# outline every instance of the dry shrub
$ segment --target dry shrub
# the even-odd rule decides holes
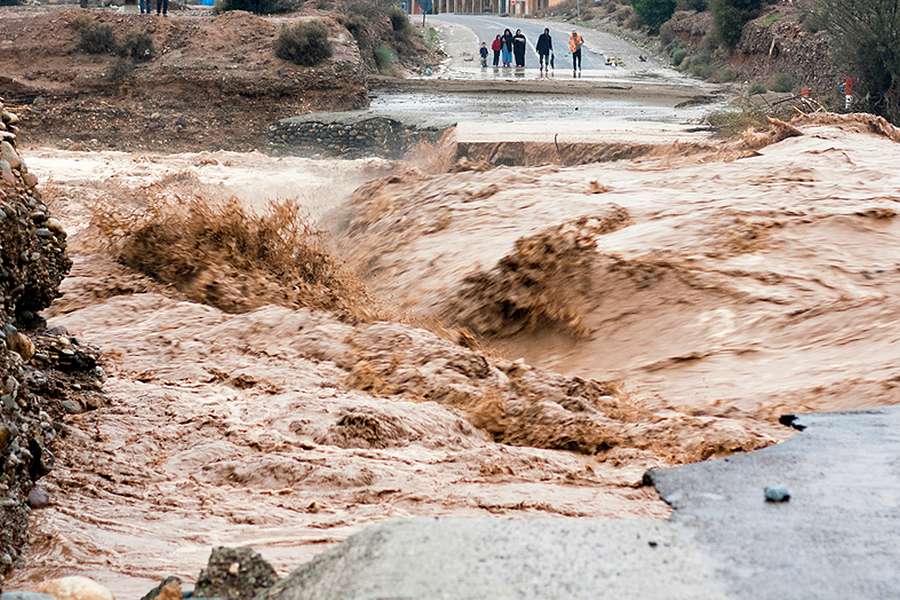
[[[287,25],[282,28],[275,43],[275,54],[280,58],[301,65],[311,67],[317,65],[331,57],[333,52],[327,28],[321,22],[300,22],[292,25]]]
[[[767,127],[767,116],[763,110],[754,107],[747,103],[738,110],[726,109],[713,112],[706,116],[706,121],[715,131],[717,135],[727,138],[733,138],[744,135],[745,131]]]
[[[214,202],[202,195],[154,197],[146,206],[128,215],[107,206],[96,208],[92,223],[115,260],[177,289],[192,300],[205,303],[229,312],[244,312],[268,304],[328,310],[347,320],[366,320],[376,316],[364,287],[325,250],[321,234],[304,219],[297,204],[289,201],[270,204],[266,212],[259,214],[248,213],[236,197]]]
[[[91,54],[115,54],[118,48],[114,33],[112,28],[109,24],[101,23],[90,20],[81,20],[75,24],[79,31],[79,49],[83,52]]]
[[[155,54],[155,48],[153,39],[148,33],[141,31],[134,31],[127,34],[119,50],[120,55],[131,59],[137,62],[149,61]]]
[[[802,131],[796,127],[778,119],[768,117],[769,129],[763,132],[759,132],[749,129],[742,134],[742,139],[745,149],[757,150],[779,142],[791,137],[798,137],[803,135]]]

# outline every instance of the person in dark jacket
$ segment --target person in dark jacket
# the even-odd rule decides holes
[[[513,39],[513,45],[516,67],[521,68],[525,68],[525,55],[527,46],[527,42],[526,38],[520,29],[517,29],[516,34]]]
[[[539,36],[536,47],[539,57],[540,67],[541,71],[549,70],[550,66],[550,56],[553,51],[552,40],[549,29],[545,28],[544,32]]]
[[[495,67],[499,66],[500,57],[502,45],[501,37],[498,33],[495,38],[492,44],[491,48],[493,52],[493,66]]]
[[[501,39],[501,50],[503,67],[510,67],[512,63],[513,35],[510,29],[506,29]]]

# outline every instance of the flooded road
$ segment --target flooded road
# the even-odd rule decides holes
[[[562,377],[456,344],[452,332],[432,323],[432,332],[396,322],[347,323],[325,312],[271,305],[236,314],[189,300],[178,290],[117,263],[98,242],[92,223],[98,206],[109,203],[131,212],[160,196],[183,203],[198,195],[211,201],[234,194],[251,211],[262,212],[269,198],[292,198],[323,226],[333,214],[353,210],[348,201],[356,181],[380,177],[388,166],[384,161],[309,161],[222,152],[165,156],[47,150],[32,151],[31,167],[44,181],[44,197],[69,230],[73,270],[62,286],[63,296],[48,312],[50,323],[102,348],[108,405],[67,419],[55,470],[41,482],[53,501],[50,508],[37,512],[26,567],[13,573],[10,585],[26,589],[51,576],[79,574],[95,577],[123,598],[140,597],[166,572],[192,580],[216,545],[252,545],[284,573],[371,522],[411,515],[495,515],[580,517],[665,516],[668,510],[640,480],[648,466],[695,460],[772,443],[777,428],[675,413],[663,400],[625,396],[615,384]],[[339,168],[346,176],[323,192],[323,175]],[[333,223],[334,246],[342,246],[344,225]],[[179,255],[175,246],[160,251]]]
[[[25,589],[50,576],[80,574],[96,578],[122,598],[140,597],[168,573],[192,581],[215,545],[252,545],[283,574],[369,524],[393,517],[450,515],[574,518],[666,517],[670,510],[642,480],[647,468],[699,461],[777,444],[793,433],[777,422],[783,412],[850,409],[900,402],[900,270],[898,142],[866,120],[816,120],[725,143],[684,125],[705,110],[684,98],[707,91],[656,93],[651,82],[670,76],[653,63],[597,84],[628,87],[604,92],[496,92],[508,82],[488,74],[482,91],[398,90],[375,93],[372,111],[459,118],[459,133],[485,143],[556,144],[558,136],[650,148],[609,162],[565,168],[554,164],[532,167],[456,163],[442,146],[422,148],[407,161],[331,161],[224,152],[167,155],[34,149],[26,154],[48,204],[67,229],[73,268],[48,316],[50,323],[103,350],[107,403],[94,411],[67,417],[55,469],[43,481],[52,505],[34,514],[33,545],[9,583]],[[216,208],[233,201],[251,216],[265,215],[274,199],[298,205],[306,226],[323,231],[322,250],[363,285],[375,319],[299,307],[264,286],[291,288],[295,281],[261,281],[259,256],[226,264],[246,232],[239,227],[224,239],[226,250],[196,256],[193,287],[149,275],[145,265],[124,262],[100,229],[103,206],[146,217],[148,207],[200,206],[196,230],[219,231]],[[183,257],[192,240],[169,235],[171,247],[155,248],[155,256]],[[252,295],[253,306],[223,307],[223,293]],[[150,211],[156,231],[172,226],[171,213]],[[307,283],[326,297],[337,293],[316,279]],[[693,83],[674,79],[665,84],[692,88]]]
[[[623,96],[608,98],[547,93],[541,95],[538,102],[533,94],[511,90],[504,92],[453,92],[420,90],[376,92],[370,106],[372,113],[404,118],[425,119],[446,119],[450,114],[458,122],[476,126],[487,124],[530,122],[551,125],[558,122],[576,123],[588,128],[605,121],[619,120],[682,123],[698,120],[711,109],[711,101],[679,106],[683,100],[661,97]]]
[[[49,321],[104,349],[108,406],[68,419],[55,471],[43,481],[53,505],[35,515],[33,545],[12,584],[24,588],[50,575],[81,573],[99,579],[122,597],[138,597],[164,573],[193,579],[214,545],[253,545],[283,573],[370,523],[393,517],[419,515],[481,515],[583,517],[666,516],[668,509],[641,481],[645,469],[760,448],[791,435],[777,420],[783,412],[841,410],[900,402],[898,338],[900,239],[896,143],[852,122],[803,125],[801,135],[703,150],[663,144],[654,156],[604,165],[425,172],[379,161],[309,161],[227,153],[132,157],[118,153],[33,152],[32,169],[44,179],[46,199],[70,230],[73,268]],[[291,197],[327,222],[335,253],[356,269],[374,296],[392,308],[390,320],[353,324],[325,312],[270,305],[235,314],[188,300],[179,291],[118,264],[91,240],[91,205],[108,201],[137,208],[157,193],[177,197],[235,195],[254,212],[266,196]],[[321,176],[339,167],[346,175],[341,186],[324,195]],[[481,347],[455,328],[463,325],[487,345]]]

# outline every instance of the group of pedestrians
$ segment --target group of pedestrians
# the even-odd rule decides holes
[[[525,57],[527,46],[527,40],[521,29],[517,29],[515,35],[508,27],[502,34],[498,34],[493,41],[491,47],[493,54],[493,66],[497,67],[501,65],[505,68],[511,67],[514,59],[516,68],[525,68]],[[482,42],[480,50],[482,67],[488,67],[487,63],[489,54],[486,43]]]
[[[156,8],[156,14],[158,15],[167,16],[169,0],[155,0]],[[152,14],[153,8],[153,0],[139,0],[140,13],[149,15]]]
[[[521,29],[517,29],[514,35],[508,27],[503,33],[496,36],[491,45],[490,50],[493,54],[493,67],[511,68],[514,60],[516,69],[524,69],[527,46],[527,40]],[[555,60],[553,42],[549,28],[545,28],[543,33],[539,36],[535,48],[539,57],[540,71],[543,73],[555,68]],[[573,76],[580,75],[582,68],[582,48],[584,44],[584,38],[574,29],[568,39],[568,49],[572,56],[573,68]],[[482,42],[480,50],[481,66],[487,68],[490,54],[487,44]]]

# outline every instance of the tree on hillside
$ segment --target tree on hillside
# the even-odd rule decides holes
[[[832,37],[832,48],[835,57],[857,81],[858,94],[864,96],[867,110],[886,117],[900,125],[900,0],[820,0],[820,8],[824,22]]]
[[[717,31],[721,40],[730,48],[736,47],[741,37],[744,25],[758,15],[764,0],[713,0],[711,6]]]
[[[633,0],[633,7],[641,22],[655,32],[659,31],[660,26],[672,17],[676,7],[676,0]]]

